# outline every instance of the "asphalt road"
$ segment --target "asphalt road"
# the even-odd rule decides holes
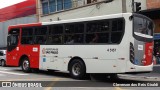
[[[160,65],[155,65],[153,68],[153,72],[156,73],[160,73]]]
[[[65,90],[154,90],[160,90],[160,87],[159,82],[158,84],[157,81],[160,81],[160,73],[156,70],[160,70],[159,68],[160,68],[159,66],[156,67],[154,67],[154,71],[152,73],[142,74],[130,75],[126,74],[122,74],[118,75],[119,77],[119,79],[109,80],[111,79],[105,79],[100,81],[96,81],[90,80],[90,78],[89,77],[83,80],[76,80],[71,78],[67,72],[51,72],[43,71],[31,73],[26,73],[22,72],[20,68],[14,67],[0,67],[0,86],[2,86],[2,81],[3,83],[3,87],[0,88],[0,90],[23,90]],[[158,88],[155,84],[155,86],[147,86],[148,82],[149,81],[156,81],[156,82],[159,86]],[[6,83],[10,82],[9,83],[11,82],[12,88],[8,87]],[[126,85],[122,87],[120,85],[122,85],[120,84]],[[142,86],[138,86],[139,83]],[[41,87],[41,86],[45,86],[46,87]],[[31,86],[35,86],[34,88]],[[130,85],[130,86],[126,86],[128,85]],[[131,86],[132,84],[132,87],[129,87]]]

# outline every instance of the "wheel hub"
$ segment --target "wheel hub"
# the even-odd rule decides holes
[[[79,64],[77,63],[73,65],[72,70],[73,74],[75,75],[79,75],[80,73],[81,68]]]
[[[23,63],[23,69],[26,70],[29,68],[29,63],[26,59]]]

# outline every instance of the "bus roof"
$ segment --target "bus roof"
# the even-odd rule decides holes
[[[100,16],[88,17],[82,18],[70,19],[58,21],[46,22],[42,22],[42,25],[50,25],[55,24],[66,23],[70,22],[68,23],[78,22],[89,21],[103,19],[108,19],[115,18],[119,18],[124,16],[124,14],[127,15],[131,16],[133,14],[131,13],[119,13],[121,14],[116,14],[104,15]]]
[[[57,21],[45,22],[32,23],[24,24],[13,25],[9,26],[9,30],[12,28],[16,28],[31,27],[38,26],[47,25],[58,24],[62,23],[66,23],[70,22],[68,23],[76,22],[89,21],[94,20],[105,19],[116,18],[123,17],[125,15],[131,16],[133,14],[131,13],[120,13],[118,14],[103,15],[101,16],[88,17],[82,18],[70,19]]]

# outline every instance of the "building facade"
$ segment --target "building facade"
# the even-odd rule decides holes
[[[160,11],[160,0],[147,0],[147,8],[149,12],[147,13],[151,13],[151,16],[148,16],[153,19],[155,23],[155,33],[160,33],[160,13],[159,15]],[[154,15],[155,14],[157,15]]]
[[[13,25],[19,24],[32,23],[38,22],[38,20],[36,10],[36,0],[26,0],[23,2],[21,2],[7,7],[3,8],[0,9],[0,39],[1,43],[0,44],[0,48],[5,48],[7,45],[7,38],[8,30],[8,26]]]
[[[37,0],[38,4],[38,10],[39,20],[40,22],[53,21],[69,19],[79,18],[88,17],[104,15],[111,14],[119,13],[132,12],[132,0]],[[146,0],[136,0],[134,1],[141,2],[142,11],[146,9]]]

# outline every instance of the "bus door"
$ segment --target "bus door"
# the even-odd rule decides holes
[[[16,66],[15,65],[17,66],[18,65],[17,61],[18,63],[18,52],[16,51],[19,51],[19,47],[16,46],[18,46],[19,38],[20,30],[18,29],[12,29],[11,31],[10,29],[7,39],[7,56],[6,54],[7,58],[6,63],[7,64]]]

